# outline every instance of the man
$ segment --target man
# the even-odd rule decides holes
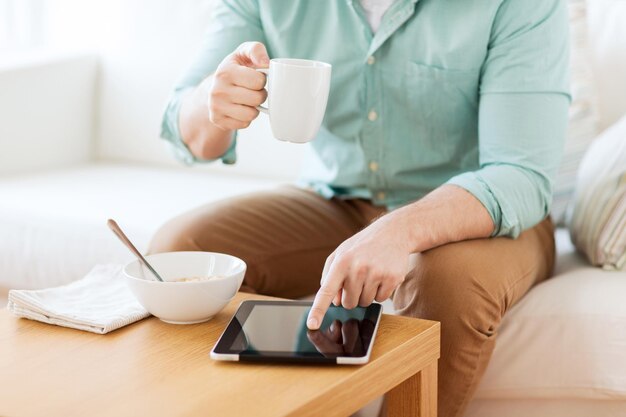
[[[201,55],[180,82],[164,116],[163,133],[187,163],[220,159],[225,163],[235,163],[236,130],[246,128],[259,112],[254,108],[265,100],[265,76],[252,68],[267,68],[270,57],[308,58],[332,63],[333,71],[329,101],[322,129],[310,146],[299,186],[248,195],[201,207],[168,222],[153,240],[151,251],[192,250],[219,251],[239,256],[249,264],[244,289],[284,297],[301,297],[318,291],[307,325],[315,330],[331,302],[351,308],[391,297],[399,314],[441,321],[442,332],[439,386],[439,416],[461,416],[487,365],[502,316],[535,284],[549,277],[554,259],[553,227],[549,219],[552,181],[561,156],[569,102],[567,86],[568,45],[566,5],[560,0],[383,0],[290,0],[224,0],[217,7]]]

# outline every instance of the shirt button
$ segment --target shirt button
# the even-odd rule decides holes
[[[368,65],[372,65],[374,64],[376,60],[374,56],[369,56],[367,59],[367,63]]]
[[[381,191],[376,194],[376,198],[379,200],[384,200],[386,196],[384,192]]]
[[[368,120],[373,121],[377,120],[378,116],[377,113],[373,110],[371,110],[368,114]]]
[[[370,171],[375,172],[377,172],[379,168],[379,164],[377,162],[373,161],[372,161],[369,163],[369,167]]]

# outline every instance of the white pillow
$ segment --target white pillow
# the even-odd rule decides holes
[[[626,265],[626,116],[600,135],[592,144],[581,162],[578,175],[572,214],[568,225],[573,243],[589,260],[594,265],[601,266],[606,269],[623,269]]]

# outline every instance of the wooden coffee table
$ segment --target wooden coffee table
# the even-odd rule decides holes
[[[168,325],[153,317],[106,335],[98,335],[15,318],[5,310],[0,311],[0,416],[215,416],[219,417],[278,416],[347,416],[382,394],[387,393],[388,417],[436,417],[437,363],[439,356],[439,323],[383,314],[370,362],[362,366],[285,365],[217,362],[209,359],[209,353],[240,302],[246,299],[269,299],[261,296],[240,293],[222,312],[209,322],[195,325]]]

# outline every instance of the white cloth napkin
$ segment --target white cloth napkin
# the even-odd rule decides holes
[[[38,290],[10,290],[7,309],[17,316],[52,324],[87,331],[100,334],[104,334],[147,317],[149,313],[139,304],[124,281],[122,274],[122,267],[118,265],[97,265],[83,278],[64,286],[54,288]]]

